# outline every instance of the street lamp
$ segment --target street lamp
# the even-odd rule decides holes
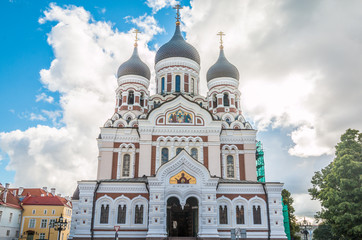
[[[58,240],[60,240],[61,231],[64,231],[66,228],[68,223],[66,218],[64,221],[63,215],[62,217],[62,213],[58,220],[57,218],[56,221],[54,223],[54,227],[55,231],[56,231],[60,232],[58,234]]]
[[[308,240],[308,238],[309,230],[311,229],[311,225],[304,217],[304,219],[300,224],[301,230],[301,234],[304,235],[304,239],[307,240]]]

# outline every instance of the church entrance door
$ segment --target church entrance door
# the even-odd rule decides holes
[[[171,237],[197,237],[198,229],[198,200],[193,197],[188,198],[185,205],[183,209],[182,208],[179,201],[176,197],[170,197],[167,202],[167,225],[168,235]]]

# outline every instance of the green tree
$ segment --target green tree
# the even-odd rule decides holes
[[[290,229],[291,239],[300,240],[301,238],[296,234],[300,232],[300,228],[297,222],[296,218],[294,214],[295,210],[292,204],[293,204],[294,200],[291,195],[291,194],[288,190],[284,189],[282,191],[283,203],[288,206],[288,213],[289,217]]]
[[[308,190],[313,199],[321,201],[322,210],[317,213],[316,217],[323,220],[326,224],[330,226],[334,235],[342,239],[362,239],[362,191],[361,187],[362,173],[362,134],[357,130],[348,129],[341,137],[341,141],[336,146],[335,159],[326,167],[319,172],[315,172],[311,182],[314,186]]]
[[[331,229],[330,225],[328,225],[324,223],[323,223],[319,225],[318,228],[313,231],[313,240],[338,240],[339,238],[334,236]]]

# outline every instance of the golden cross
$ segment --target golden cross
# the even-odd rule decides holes
[[[137,46],[138,36],[137,38],[138,33],[142,33],[137,29],[136,29],[132,32],[135,33],[135,46]]]
[[[176,6],[172,8],[175,9],[176,9],[177,13],[176,11],[177,16],[176,18],[177,20],[176,24],[177,23],[181,22],[180,21],[180,14],[179,10],[184,8],[179,4],[176,4],[178,5],[174,5]]]
[[[225,34],[221,31],[216,35],[220,36],[220,48],[224,47],[223,46],[222,36],[225,36]]]

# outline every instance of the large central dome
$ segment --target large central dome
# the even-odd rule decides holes
[[[162,46],[160,48],[157,52],[156,55],[155,60],[155,64],[164,59],[174,57],[181,57],[190,59],[200,64],[200,57],[198,51],[190,44],[185,41],[181,33],[179,25],[176,25],[176,29],[174,34],[171,40]]]

